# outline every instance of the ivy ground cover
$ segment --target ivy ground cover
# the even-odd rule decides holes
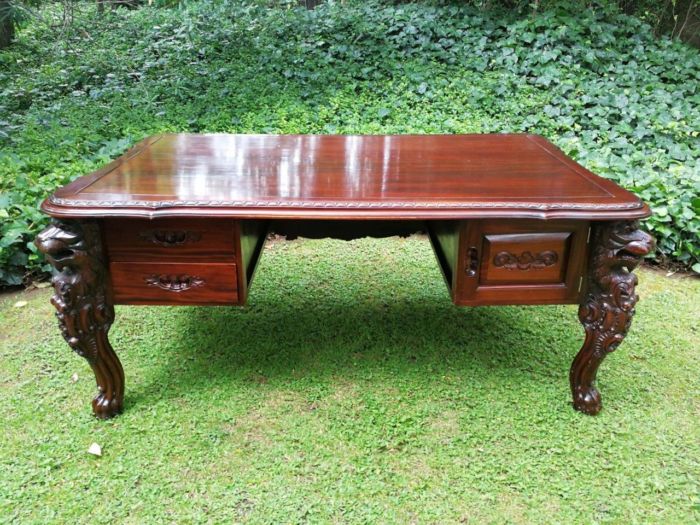
[[[99,15],[92,6],[80,3],[72,27],[57,35],[52,23],[61,15],[51,7],[21,31],[17,44],[0,53],[0,284],[16,284],[47,269],[30,240],[48,220],[37,211],[40,201],[56,187],[107,162],[144,136],[165,131],[264,133],[475,133],[530,132],[544,135],[591,170],[618,182],[652,204],[655,216],[644,224],[658,239],[657,258],[700,269],[700,129],[700,53],[677,42],[653,36],[650,28],[639,20],[596,5],[564,4],[534,13],[501,12],[445,3],[394,4],[353,1],[327,3],[312,11],[241,2],[195,2],[173,10],[146,6],[133,10],[115,9]]]

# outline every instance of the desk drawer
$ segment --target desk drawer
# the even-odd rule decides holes
[[[578,302],[582,287],[587,255],[587,241],[589,226],[588,221],[481,220],[465,222],[461,228],[458,268],[455,284],[455,303],[467,305],[492,304],[533,304],[574,303]]]
[[[149,220],[127,219],[108,219],[104,221],[104,237],[110,261],[169,261],[228,260],[235,263],[236,249],[236,221],[216,219],[187,219],[161,219]]]
[[[239,299],[237,265],[232,263],[188,263],[112,262],[110,268],[115,304],[187,304],[196,305],[237,304]]]
[[[534,232],[524,233],[486,234],[483,238],[483,251],[480,268],[480,283],[486,285],[495,284],[562,283],[564,279],[570,244],[574,232],[564,231],[563,232],[541,233]]]

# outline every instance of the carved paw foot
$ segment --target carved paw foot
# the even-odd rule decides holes
[[[92,400],[92,411],[97,419],[108,419],[122,413],[122,405],[121,400],[115,399],[109,399],[101,394],[100,394]]]
[[[121,413],[123,408],[123,403],[121,397],[115,397],[109,398],[107,395],[100,393],[92,400],[93,414],[99,419],[109,419]]]
[[[593,386],[587,389],[583,388],[578,388],[574,391],[573,398],[574,408],[583,413],[590,415],[596,415],[601,411],[602,405],[600,393]]]

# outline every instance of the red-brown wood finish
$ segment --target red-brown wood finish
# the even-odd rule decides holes
[[[191,263],[113,262],[109,267],[112,280],[115,304],[194,305],[229,305],[238,303],[238,272],[236,264],[222,263]]]
[[[446,135],[356,136],[274,135],[196,135],[179,134],[150,137],[105,168],[61,188],[43,204],[43,210],[55,217],[130,217],[215,216],[247,218],[334,219],[458,219],[491,217],[534,218],[582,218],[592,220],[643,218],[650,212],[636,196],[583,168],[542,137],[531,135]]]
[[[601,397],[595,383],[598,367],[607,355],[618,348],[628,333],[639,297],[636,293],[637,276],[632,272],[646,255],[655,249],[655,241],[649,234],[639,230],[637,221],[620,221],[609,223],[597,223],[592,227],[590,260],[588,267],[588,287],[579,309],[579,318],[586,332],[585,340],[570,369],[570,382],[574,407],[581,412],[594,415],[602,409]]]
[[[114,311],[110,280],[101,239],[99,224],[95,221],[62,221],[54,219],[48,227],[37,236],[35,244],[55,270],[52,280],[54,291],[51,301],[55,307],[61,333],[69,346],[89,363],[94,373],[97,387],[97,394],[92,401],[93,414],[102,419],[110,418],[122,411],[124,391],[124,374],[121,364],[108,339],[108,332],[114,320]]]
[[[124,377],[121,366],[107,339],[115,304],[244,305],[268,229],[292,236],[355,238],[366,236],[406,235],[418,230],[427,231],[455,305],[546,304],[581,303],[580,316],[587,336],[569,374],[575,409],[592,415],[601,409],[600,396],[594,383],[599,362],[625,338],[634,310],[636,277],[630,272],[653,247],[653,240],[638,228],[637,219],[649,216],[649,208],[631,193],[581,167],[542,137],[531,135],[348,136],[204,135],[179,134],[150,137],[104,168],[59,189],[41,205],[54,221],[37,239],[37,245],[56,269],[54,300],[65,340],[93,366],[99,390],[92,407],[98,417],[110,417],[122,410]]]
[[[587,253],[586,245],[588,236],[589,223],[585,221],[484,220],[464,222],[460,233],[460,246],[453,283],[454,289],[453,299],[456,304],[474,306],[490,304],[550,304],[577,303],[580,297]]]
[[[236,222],[224,219],[197,219],[192,218],[184,222],[180,219],[160,219],[156,220],[138,219],[107,219],[103,221],[103,230],[108,256],[111,261],[236,261],[237,250],[236,243]]]

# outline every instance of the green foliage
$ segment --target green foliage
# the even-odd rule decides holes
[[[454,308],[426,237],[275,243],[263,253],[247,308],[119,307],[110,338],[126,369],[125,413],[110,422],[94,420],[89,410],[96,386],[89,365],[69,350],[56,326],[48,289],[0,297],[0,524],[38,524],[399,524],[676,525],[698,523],[700,516],[698,381],[700,279],[668,277],[640,268],[640,301],[633,328],[620,348],[606,359],[598,375],[605,409],[596,418],[582,415],[571,408],[567,372],[584,336],[574,306]],[[102,445],[103,456],[97,459],[86,452],[92,442]],[[29,301],[24,308],[12,307],[19,300]]]
[[[42,263],[29,242],[45,221],[36,211],[39,201],[54,188],[118,155],[127,145],[147,135],[165,131],[268,133],[446,133],[533,132],[546,136],[593,171],[615,180],[650,202],[657,214],[645,224],[659,241],[659,259],[671,258],[690,267],[700,260],[700,136],[700,58],[698,51],[652,34],[651,28],[637,19],[606,9],[552,8],[533,14],[478,10],[467,6],[411,4],[398,5],[354,1],[325,4],[314,10],[274,8],[238,2],[200,2],[177,9],[108,10],[101,19],[90,9],[75,16],[74,37],[53,41],[51,31],[39,23],[26,27],[16,45],[0,54],[0,213],[3,217],[0,245],[0,283],[19,282],[27,272],[40,271]],[[42,12],[50,21],[51,9]]]

